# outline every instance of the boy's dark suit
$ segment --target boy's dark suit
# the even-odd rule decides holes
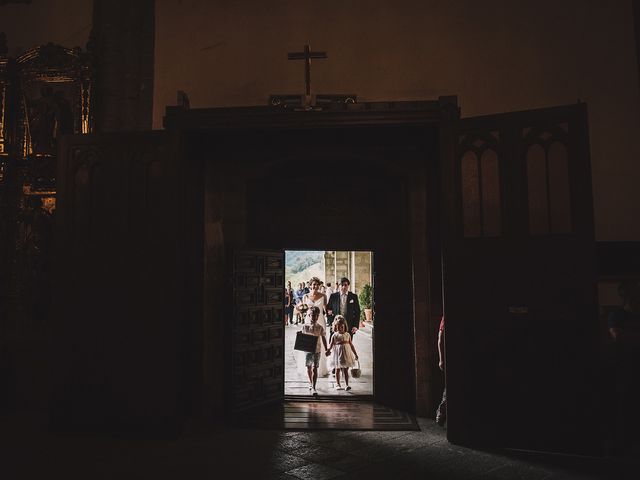
[[[355,293],[349,292],[347,294],[346,312],[343,316],[345,317],[348,327],[347,331],[353,335],[352,330],[353,327],[359,328],[360,314],[360,309],[358,297]],[[332,310],[332,315],[327,315],[327,320],[328,330],[331,326],[336,315],[340,314],[340,304],[341,302],[340,291],[339,291],[332,294],[328,299],[327,310]]]

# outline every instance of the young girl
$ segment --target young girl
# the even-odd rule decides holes
[[[331,336],[331,342],[325,355],[330,356],[333,349],[332,359],[332,363],[335,369],[336,383],[335,390],[344,390],[340,383],[340,370],[343,372],[347,391],[352,389],[349,385],[349,380],[348,369],[354,366],[356,361],[358,360],[358,356],[354,346],[351,340],[351,336],[347,331],[347,326],[345,318],[341,315],[337,315],[334,320],[333,324],[335,333]]]

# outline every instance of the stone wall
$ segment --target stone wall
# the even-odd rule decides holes
[[[335,251],[335,269],[336,281],[339,282],[342,277],[350,278],[351,270],[350,252],[344,251]]]
[[[359,293],[365,284],[372,284],[372,252],[342,251],[325,251],[324,255],[325,283],[331,283],[334,288],[336,283],[343,277],[349,278],[351,285],[351,290],[355,293]]]
[[[372,285],[372,252],[350,252],[353,260],[352,275],[351,281],[352,283],[352,291],[359,294],[362,288],[366,284]]]
[[[335,289],[336,278],[335,271],[335,251],[325,251],[323,259],[324,265],[325,277],[324,279],[325,283],[331,283],[333,288]]]

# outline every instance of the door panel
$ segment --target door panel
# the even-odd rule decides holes
[[[185,326],[185,311],[179,308],[184,277],[179,256],[182,251],[177,213],[180,206],[180,177],[164,135],[159,133],[127,133],[123,134],[69,136],[63,139],[58,169],[58,195],[56,245],[57,276],[55,303],[56,318],[50,345],[53,420],[56,427],[74,430],[173,429],[180,423],[179,392],[181,354],[178,339]]]
[[[442,178],[444,189],[443,270],[446,324],[446,374],[448,397],[448,438],[453,442],[563,452],[592,453],[598,449],[598,434],[591,419],[598,399],[593,373],[597,354],[597,312],[595,292],[593,216],[585,105],[579,105],[458,120],[452,124],[451,149],[443,148]],[[482,163],[488,153],[497,155],[498,180],[495,176],[495,165]]]
[[[268,403],[280,402],[284,400],[284,330],[283,315],[284,283],[284,264],[285,260],[283,251],[243,251],[234,252],[233,265],[233,310],[231,332],[232,388],[229,400],[232,412],[237,412]]]

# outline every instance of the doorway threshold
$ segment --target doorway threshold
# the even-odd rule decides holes
[[[374,398],[373,395],[321,395],[313,396],[309,394],[301,395],[292,395],[288,394],[284,396],[286,402],[332,402],[336,403],[343,402],[373,402]]]
[[[353,400],[333,399],[328,398],[313,400],[307,397],[303,400],[295,400],[287,398],[285,402],[245,413],[236,419],[235,425],[255,429],[292,430],[296,431],[317,430],[373,431],[416,431],[421,430],[414,416],[391,408],[357,398]]]

